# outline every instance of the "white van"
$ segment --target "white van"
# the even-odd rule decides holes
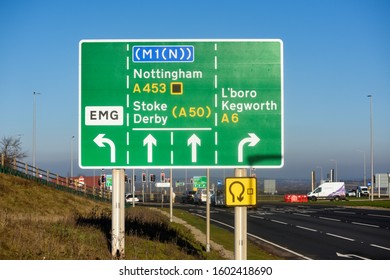
[[[368,186],[358,186],[357,191],[357,193],[358,197],[365,196],[369,196],[369,191],[367,187]]]
[[[343,182],[327,182],[322,184],[312,191],[307,194],[309,200],[315,201],[318,199],[325,199],[336,200],[345,199],[346,193],[345,187],[345,183]]]
[[[203,188],[197,190],[194,196],[194,203],[197,204],[202,204],[206,203],[207,197],[207,189]],[[215,192],[212,190],[210,190],[209,196],[211,197],[211,195]]]

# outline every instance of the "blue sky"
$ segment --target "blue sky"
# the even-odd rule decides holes
[[[334,168],[337,161],[339,179],[363,178],[363,151],[366,155],[368,173],[370,151],[369,94],[373,95],[374,144],[375,152],[375,173],[390,172],[390,51],[390,2],[373,0],[330,1],[214,1],[210,0],[190,1],[31,1],[5,0],[0,2],[0,102],[1,106],[0,137],[20,135],[24,148],[30,156],[25,161],[32,163],[33,91],[41,93],[37,97],[37,166],[65,175],[69,173],[72,135],[76,136],[73,155],[77,159],[78,109],[78,43],[83,39],[282,39],[284,44],[285,165],[282,169],[257,171],[258,177],[291,178],[310,178],[311,169],[320,172],[319,165],[323,170],[324,177],[330,168]]]

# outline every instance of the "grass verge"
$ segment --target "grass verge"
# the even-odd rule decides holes
[[[111,203],[96,201],[80,196],[35,183],[29,180],[5,174],[0,174],[0,259],[7,260],[15,259],[34,260],[50,259],[61,260],[76,260],[111,259]],[[125,259],[148,259],[152,260],[187,259],[201,260],[206,259],[221,259],[221,256],[215,253],[206,255],[201,244],[195,240],[190,231],[182,225],[173,225],[165,215],[144,207],[126,209],[125,224]]]
[[[234,233],[212,224],[210,226],[210,239],[217,243],[221,245],[227,250],[234,252]],[[268,252],[261,249],[258,245],[250,240],[248,240],[247,253],[247,260],[276,260],[281,258]],[[202,218],[187,212],[187,211],[179,209],[173,209],[173,215],[185,221],[189,224],[197,228],[206,234],[206,224],[205,219]],[[164,208],[164,212],[169,210]]]

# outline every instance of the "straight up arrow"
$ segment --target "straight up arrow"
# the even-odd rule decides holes
[[[195,134],[194,134],[188,139],[187,144],[189,147],[191,144],[192,152],[191,151],[192,158],[192,162],[197,162],[197,145],[201,146],[201,141],[199,137]]]
[[[100,147],[105,147],[104,143],[108,144],[110,147],[111,163],[113,163],[116,161],[115,152],[115,145],[113,141],[107,138],[104,138],[105,134],[98,134],[94,139],[93,141]]]
[[[252,133],[248,133],[249,137],[243,139],[239,142],[238,149],[238,162],[243,162],[243,148],[244,144],[249,143],[248,147],[249,146],[255,146],[260,140],[260,139],[256,134]]]
[[[155,138],[150,134],[144,139],[143,144],[144,146],[147,145],[147,160],[149,163],[153,162],[153,152],[152,148],[153,144],[155,147],[157,144],[157,142]]]

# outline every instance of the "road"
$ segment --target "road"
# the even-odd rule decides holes
[[[289,258],[298,259],[331,260],[346,259],[363,259],[390,260],[390,211],[326,206],[272,203],[262,203],[255,209],[248,209],[247,231],[250,238],[264,242],[289,253]],[[211,222],[233,231],[234,221],[234,208],[212,208],[211,215]],[[185,209],[202,217],[206,218],[206,208],[202,206],[187,205]]]

